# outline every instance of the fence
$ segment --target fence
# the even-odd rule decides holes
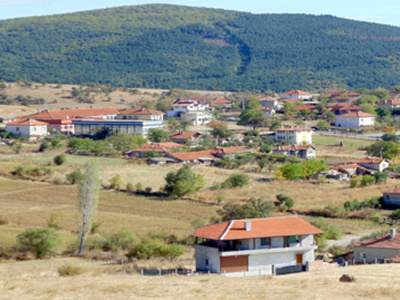
[[[379,136],[366,136],[357,134],[340,132],[334,131],[317,131],[313,133],[316,135],[322,135],[339,137],[352,138],[366,140],[377,141],[381,140],[381,137]]]

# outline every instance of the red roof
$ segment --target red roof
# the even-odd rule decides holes
[[[67,110],[51,111],[47,110],[27,116],[24,118],[47,119],[59,119],[76,118],[88,116],[111,115],[118,115],[118,110],[114,108],[89,108],[87,109],[75,109]]]
[[[119,111],[120,115],[160,115],[164,114],[163,112],[146,108],[126,108]]]
[[[151,151],[165,153],[169,153],[172,151],[169,149],[174,148],[184,148],[186,147],[180,144],[169,142],[165,142],[167,143],[154,143],[143,145],[140,147],[136,149],[132,150],[132,152],[138,152]]]
[[[279,94],[282,95],[287,95],[291,96],[295,95],[299,96],[300,95],[311,95],[310,93],[300,90],[293,90],[283,93]]]
[[[311,129],[309,128],[303,127],[293,126],[291,127],[286,127],[278,129],[276,130],[279,131],[311,131]]]
[[[349,163],[351,164],[347,164],[335,166],[330,167],[330,170],[345,171],[347,170],[345,169],[355,168],[366,171],[370,173],[374,173],[374,171],[366,168],[355,163]]]
[[[337,118],[340,117],[354,118],[369,117],[375,117],[374,115],[370,114],[360,111],[356,112],[351,112],[337,116]]]
[[[365,158],[365,159],[354,162],[354,163],[361,164],[379,164],[383,162],[383,161],[387,161],[386,159],[377,157],[369,157]]]
[[[381,101],[376,104],[380,105],[400,105],[400,99],[398,98],[392,98],[394,99],[384,100],[386,101]]]
[[[209,152],[211,151],[199,151],[195,152],[187,152],[175,153],[171,153],[169,156],[173,157],[178,160],[183,162],[188,161],[193,161],[198,160],[202,158],[215,159],[215,157]]]
[[[394,188],[396,189],[389,190],[384,192],[384,194],[400,194],[400,188],[398,187]]]
[[[211,151],[212,154],[217,154],[215,155],[222,154],[229,154],[241,152],[253,152],[253,150],[254,149],[237,146],[238,147],[216,147],[213,149]]]
[[[295,106],[294,109],[301,111],[309,110],[313,110],[317,109],[317,106],[315,105],[298,105],[300,106]]]
[[[186,139],[198,136],[200,135],[200,133],[191,131],[187,131],[181,132],[183,131],[177,131],[170,135],[170,138],[173,139]]]
[[[224,99],[218,99],[212,102],[212,105],[219,104],[231,104],[231,101]]]
[[[388,234],[378,237],[370,239],[354,244],[353,246],[360,246],[374,248],[396,249],[400,249],[400,234],[397,230],[396,234],[392,240],[390,236],[390,234]]]
[[[269,237],[275,237],[299,235],[314,234],[323,234],[323,232],[319,229],[298,217],[285,217],[261,219],[237,220],[199,227],[193,234],[193,236],[198,237],[215,240],[232,240],[256,238]],[[247,231],[245,229],[245,222],[250,222],[251,230]]]
[[[21,119],[23,120],[19,120],[7,123],[6,125],[8,126],[9,125],[28,126],[33,126],[48,125],[48,124],[44,122],[38,121],[31,119]]]
[[[357,97],[362,96],[358,93],[349,91],[339,91],[341,92],[330,93],[332,94],[323,95],[323,97],[331,98],[332,97],[342,96],[353,97]]]

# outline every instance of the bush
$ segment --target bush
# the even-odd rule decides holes
[[[370,175],[365,175],[363,176],[362,177],[361,182],[361,186],[365,187],[366,186],[374,185],[376,182],[376,180],[374,176]]]
[[[57,165],[61,165],[65,163],[67,159],[67,158],[66,154],[61,154],[54,157],[54,163]]]
[[[197,218],[191,221],[191,225],[196,229],[199,227],[206,225],[210,224],[209,223],[206,219],[201,218]]]
[[[135,244],[139,242],[139,239],[137,235],[129,229],[127,228],[122,228],[117,234],[113,235],[111,239],[113,244],[119,248],[126,250],[131,249]]]
[[[203,176],[192,172],[190,165],[186,164],[176,172],[169,172],[166,176],[165,180],[167,182],[164,189],[169,195],[174,195],[180,197],[191,194],[200,190],[204,187],[205,184]]]
[[[351,177],[350,184],[352,188],[356,188],[361,186],[361,180],[363,180],[359,177],[353,177],[352,179]]]
[[[224,208],[218,210],[217,213],[221,216],[223,221],[227,221],[237,219],[246,219],[261,218],[265,218],[269,217],[274,208],[274,203],[270,201],[266,202],[261,198],[251,198],[248,203],[242,205],[234,203],[228,203],[222,207]]]
[[[134,191],[134,187],[132,183],[127,183],[126,186],[126,190],[128,193],[132,193]]]
[[[325,239],[333,239],[337,240],[341,238],[342,234],[341,230],[333,224],[327,221],[324,218],[320,217],[311,224],[323,231],[325,233],[321,236]]]
[[[277,202],[275,202],[275,205],[280,208],[284,211],[285,211],[292,208],[294,206],[295,202],[291,197],[281,194],[277,194],[279,195],[276,195]]]
[[[156,239],[148,239],[143,240],[138,244],[133,247],[132,249],[127,255],[128,258],[133,258],[146,259],[154,257],[162,257],[172,259],[182,255],[185,253],[185,246],[176,244],[170,244],[172,245],[165,244],[161,241]]]
[[[374,173],[374,176],[376,180],[376,183],[385,183],[387,181],[388,177],[388,173],[386,172],[378,172],[378,171]]]
[[[120,175],[117,175],[115,176],[109,180],[109,188],[111,189],[120,190],[122,187],[123,183],[121,179]]]
[[[90,232],[91,234],[95,234],[98,233],[101,225],[101,223],[93,222],[91,228]]]
[[[29,251],[33,253],[37,258],[41,258],[58,254],[58,245],[60,244],[61,240],[59,233],[53,228],[40,228],[36,229],[29,229],[22,233],[17,236],[17,241],[22,250]]]
[[[60,214],[56,213],[52,213],[48,221],[48,227],[51,228],[57,229],[57,230],[61,228],[60,221]]]
[[[79,275],[83,273],[83,269],[77,266],[73,266],[68,264],[61,266],[57,269],[59,276],[63,276],[61,277],[68,276],[74,276]]]
[[[38,152],[43,152],[50,147],[50,143],[47,141],[43,141],[40,145],[39,150],[38,148]]]
[[[79,171],[74,171],[66,175],[66,177],[67,181],[71,184],[75,184],[78,183],[79,180],[83,178],[84,175]]]
[[[400,209],[396,209],[393,213],[388,216],[393,220],[396,221],[400,220]]]
[[[232,175],[226,180],[220,184],[220,188],[225,188],[223,189],[237,187],[242,187],[248,184],[249,184],[249,176],[245,174],[239,174],[234,174]]]

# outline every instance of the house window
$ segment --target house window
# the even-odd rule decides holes
[[[364,252],[362,252],[358,255],[360,255],[360,260],[362,260],[366,259],[366,253]]]
[[[16,131],[19,131],[19,127],[16,127]]]
[[[297,235],[295,236],[290,236],[289,241],[289,243],[292,243],[290,244],[295,243],[299,243],[299,236]]]
[[[209,260],[207,259],[205,259],[205,265],[208,266],[209,266]]]
[[[261,241],[261,246],[270,246],[270,238],[262,238],[260,239]]]

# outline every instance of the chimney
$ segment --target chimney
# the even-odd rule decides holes
[[[245,221],[244,224],[245,230],[247,231],[251,231],[251,221]]]
[[[396,235],[396,229],[391,229],[390,232],[390,239],[394,239],[394,238]]]

